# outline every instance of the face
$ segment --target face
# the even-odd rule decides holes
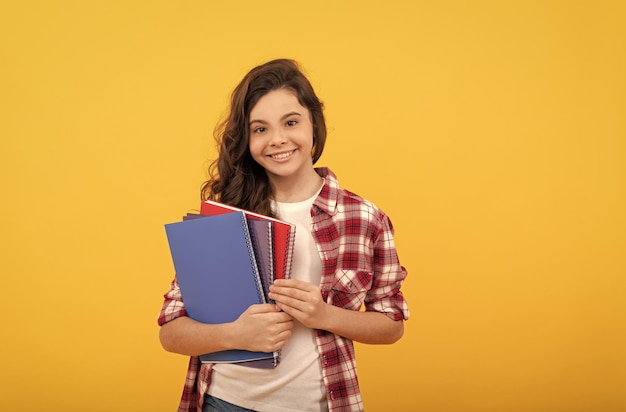
[[[312,161],[313,129],[309,110],[300,104],[295,93],[288,89],[277,89],[264,95],[251,110],[249,118],[249,127],[250,135],[249,150],[255,161],[265,169],[270,179],[295,179],[309,177],[313,169]]]

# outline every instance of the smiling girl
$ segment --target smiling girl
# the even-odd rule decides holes
[[[401,338],[409,312],[400,288],[407,274],[399,262],[393,238],[393,227],[388,217],[372,203],[340,187],[336,177],[328,168],[314,168],[325,147],[326,129],[322,104],[295,61],[279,58],[251,70],[234,90],[229,115],[218,128],[219,156],[209,169],[209,179],[202,188],[202,198],[215,200],[258,213],[274,216],[296,225],[296,238],[291,279],[276,280],[269,290],[275,304],[252,305],[235,322],[215,325],[200,323],[188,318],[176,278],[166,294],[159,318],[161,343],[166,350],[191,357],[179,411],[362,411],[363,407],[357,376],[353,341],[372,344],[390,344]],[[198,355],[228,349],[240,349],[269,352],[281,349],[281,363],[274,369],[253,368],[234,364],[208,364],[199,362]]]

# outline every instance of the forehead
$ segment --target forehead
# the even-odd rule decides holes
[[[250,120],[278,117],[288,113],[295,112],[302,114],[308,114],[308,110],[299,103],[296,93],[292,90],[283,88],[283,89],[274,90],[269,92],[260,98],[250,112]]]

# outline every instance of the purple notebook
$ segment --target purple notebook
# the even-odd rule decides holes
[[[273,264],[272,231],[272,222],[255,219],[248,219],[248,224],[250,231],[251,237],[264,294],[266,301],[273,304],[275,302],[269,298],[269,286],[274,282]]]

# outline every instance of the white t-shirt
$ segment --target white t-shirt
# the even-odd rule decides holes
[[[328,410],[325,390],[315,337],[315,331],[296,322],[290,339],[281,351],[281,362],[275,369],[259,369],[233,364],[216,364],[213,370],[212,381],[208,392],[213,396],[242,407],[262,412],[319,412]],[[322,265],[316,245],[311,233],[311,220],[310,209],[319,192],[304,202],[290,203],[273,202],[272,207],[278,218],[296,224],[296,233],[291,278],[308,281],[316,285],[320,284]]]

